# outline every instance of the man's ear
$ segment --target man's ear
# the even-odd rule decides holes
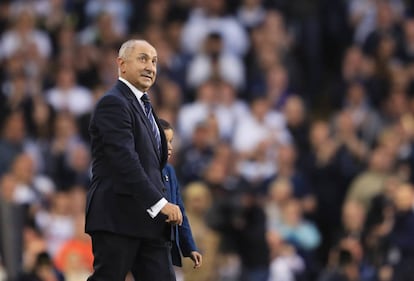
[[[125,73],[125,60],[122,58],[118,57],[117,60],[118,67],[121,73]]]

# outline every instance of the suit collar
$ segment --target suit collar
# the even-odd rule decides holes
[[[119,81],[120,81],[127,85],[128,87],[135,96],[138,101],[140,101],[144,93],[143,92],[139,90],[128,81],[125,79],[121,77],[119,77]]]
[[[119,80],[115,86],[117,88],[118,88],[121,94],[130,101],[136,112],[137,111],[139,116],[147,128],[149,132],[152,131],[150,122],[146,116],[142,107],[137,98],[132,90],[124,81]],[[150,137],[155,151],[157,156],[160,161],[162,168],[166,164],[168,157],[168,148],[164,132],[159,123],[158,118],[154,110],[153,114],[157,124],[160,133],[161,141],[161,152],[159,153],[157,148],[157,144],[154,135],[150,133]]]
[[[123,82],[120,80],[118,80],[115,86],[121,93],[124,97],[131,101],[136,100],[137,100],[134,95],[130,88]]]

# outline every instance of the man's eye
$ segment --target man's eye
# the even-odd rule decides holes
[[[140,62],[146,62],[147,60],[148,59],[144,56],[142,56],[138,58]]]

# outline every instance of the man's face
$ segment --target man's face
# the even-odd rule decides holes
[[[118,58],[118,63],[121,73],[120,72],[121,77],[125,79],[135,86],[138,89],[143,92],[145,92],[154,84],[156,76],[157,52],[153,46],[146,42],[137,42],[134,47],[131,51],[126,53],[124,58]]]

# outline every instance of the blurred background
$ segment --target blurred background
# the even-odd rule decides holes
[[[93,104],[117,79],[116,56],[121,43],[130,38],[144,38],[155,46],[159,57],[157,83],[150,91],[153,104],[159,117],[168,120],[175,129],[175,154],[172,162],[176,169],[196,243],[204,256],[204,266],[196,271],[189,260],[177,272],[180,281],[414,281],[414,22],[414,3],[409,0],[164,0],[139,1],[124,0],[2,0],[0,4],[0,280],[84,281],[92,270],[91,239],[83,232],[85,195],[88,189],[90,160],[88,124]]]

